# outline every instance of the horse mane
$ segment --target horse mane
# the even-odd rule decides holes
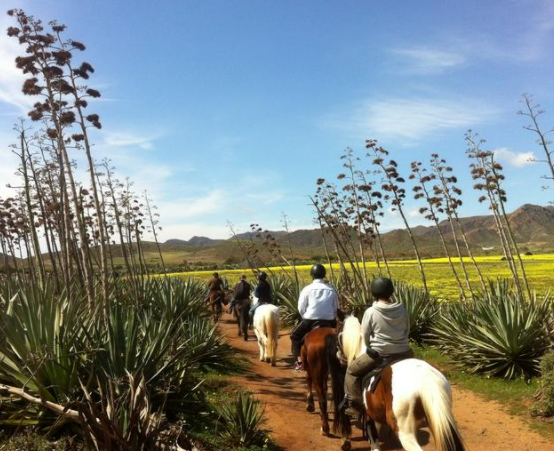
[[[345,320],[341,336],[342,342],[342,351],[347,360],[348,365],[362,353],[363,340],[361,333],[361,325],[356,316],[349,316]]]

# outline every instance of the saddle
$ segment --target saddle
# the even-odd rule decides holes
[[[312,330],[319,328],[323,328],[328,327],[334,328],[335,326],[335,321],[333,320],[318,320],[312,324],[311,329]]]
[[[372,393],[374,392],[381,378],[382,373],[384,369],[404,359],[413,358],[412,352],[405,353],[393,355],[382,356],[375,352],[377,359],[377,363],[375,367],[362,378],[362,386],[365,391]],[[374,357],[373,355],[370,356]]]

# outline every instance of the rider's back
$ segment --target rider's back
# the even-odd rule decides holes
[[[371,307],[365,312],[362,322],[362,332],[365,343],[370,348],[376,351],[381,355],[386,355],[403,353],[409,351],[409,321],[407,312],[404,306],[398,302],[387,303],[375,301]]]
[[[299,298],[299,311],[303,319],[320,320],[334,320],[338,306],[338,296],[335,290],[332,286],[320,279],[316,279],[310,284],[305,287],[302,291]]]

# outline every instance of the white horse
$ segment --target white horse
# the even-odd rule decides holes
[[[260,361],[265,361],[273,366],[276,364],[276,358],[278,341],[279,325],[279,310],[277,306],[270,304],[263,304],[256,309],[253,320],[253,326],[258,342],[260,353]]]
[[[397,435],[405,451],[423,451],[416,438],[418,427],[425,418],[434,438],[437,451],[466,451],[452,412],[452,401],[450,384],[441,372],[422,360],[411,358],[396,363],[383,370],[380,381],[373,393],[364,391],[363,398],[366,413],[369,419],[368,435],[372,451],[380,450],[375,423],[386,423]],[[343,352],[349,364],[367,350],[361,332],[361,325],[356,317],[350,315],[345,322],[342,337]],[[343,443],[343,449],[349,449],[350,445],[348,437]]]

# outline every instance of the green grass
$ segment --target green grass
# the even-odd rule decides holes
[[[458,288],[446,258],[424,259],[424,265],[431,293],[441,298],[448,299],[456,299],[460,296]],[[553,286],[551,274],[554,270],[554,254],[549,254],[542,255],[524,256],[525,266],[530,285],[538,294],[543,294],[550,290]],[[476,258],[485,279],[511,278],[511,274],[505,261],[501,261],[501,256],[484,256]],[[390,266],[393,278],[412,284],[422,286],[416,260],[390,261]],[[251,276],[251,271],[247,269],[219,270],[220,275],[226,276],[231,283],[235,283],[243,273]],[[185,277],[193,277],[205,280],[210,278],[214,271],[196,271],[183,273],[173,273],[172,276]],[[469,276],[475,290],[479,291],[480,287],[478,275],[472,264],[464,259]],[[304,279],[308,280],[310,265],[298,266],[300,273]],[[377,268],[375,263],[367,263],[368,272],[373,275],[377,275]],[[269,268],[274,272],[279,272],[282,268]],[[456,263],[459,269],[459,263],[457,258]]]
[[[444,355],[434,348],[424,346],[413,348],[417,358],[424,360],[440,369],[451,384],[455,385],[463,389],[474,392],[487,400],[496,401],[502,404],[510,415],[517,415],[542,436],[554,442],[554,428],[552,422],[531,417],[531,407],[537,388],[537,381],[533,380],[527,384],[523,379],[507,380],[492,378],[469,374],[459,369]]]

